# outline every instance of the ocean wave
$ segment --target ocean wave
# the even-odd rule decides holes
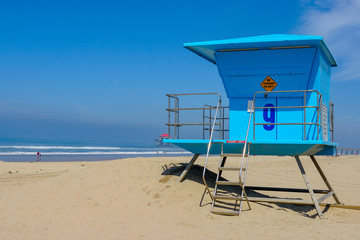
[[[190,152],[184,151],[145,151],[141,152],[121,151],[110,151],[106,152],[98,151],[95,151],[91,152],[47,152],[41,153],[42,156],[57,155],[147,155],[166,154],[177,155],[186,154],[190,154]],[[26,155],[32,155],[36,156],[37,152],[22,152],[19,151],[15,152],[0,152],[0,157],[1,155],[5,156]]]
[[[86,146],[82,147],[72,146],[22,146],[16,145],[18,146],[0,146],[0,149],[29,149],[48,150],[58,149],[71,150],[118,150],[123,149],[125,148],[115,147],[94,147]]]

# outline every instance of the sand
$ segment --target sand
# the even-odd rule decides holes
[[[210,213],[210,197],[204,194],[204,186],[200,180],[204,158],[200,158],[190,172],[187,179],[181,183],[177,183],[178,177],[191,157],[160,157],[158,158],[136,158],[97,162],[62,162],[18,163],[0,162],[0,239],[177,239],[343,239],[360,239],[360,211],[334,208],[325,209],[323,221],[318,218],[313,207],[262,203],[251,203],[252,210],[246,210],[245,204],[241,216],[223,216]],[[262,186],[297,187],[304,188],[305,184],[294,160],[289,157],[264,157],[257,156],[250,159],[247,184]],[[341,201],[347,204],[360,205],[360,157],[344,156],[342,157],[319,157],[318,160]],[[308,158],[301,158],[313,188],[324,188],[323,182]],[[218,159],[211,157],[209,169],[215,171]],[[275,192],[266,194],[279,196]],[[311,199],[306,194],[304,198]],[[328,202],[334,202],[330,197]]]

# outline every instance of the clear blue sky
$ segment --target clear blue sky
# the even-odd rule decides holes
[[[186,1],[35,1],[13,1],[0,4],[0,138],[65,140],[102,142],[107,143],[152,144],[153,139],[168,129],[164,126],[167,120],[165,109],[167,105],[166,93],[191,92],[221,92],[225,96],[216,66],[195,55],[182,47],[185,42],[212,40],[278,33],[323,35],[340,66],[333,72],[332,85],[332,99],[335,104],[336,118],[336,140],[343,146],[360,147],[360,115],[359,111],[360,67],[358,43],[360,39],[359,1],[352,0],[316,1],[226,1]]]

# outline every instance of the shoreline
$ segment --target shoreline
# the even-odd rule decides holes
[[[83,153],[85,154],[76,154],[46,155],[42,155],[41,162],[67,162],[88,161],[101,161],[114,160],[131,158],[144,157],[178,157],[185,156],[183,157],[191,156],[191,154],[185,153],[174,153],[168,152],[170,153],[146,154],[139,153],[135,154],[89,154]],[[0,155],[0,161],[7,162],[37,162],[37,159],[36,155]]]

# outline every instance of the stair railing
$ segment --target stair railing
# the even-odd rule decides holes
[[[209,143],[208,144],[206,157],[204,165],[203,173],[202,178],[205,186],[212,200],[213,198],[213,196],[212,196],[209,188],[205,178],[206,174],[207,165],[209,154],[211,147],[212,143],[212,139],[215,125],[217,118],[218,111],[220,106],[221,106],[221,101],[219,100],[217,104],[217,106],[214,118],[210,135]]]
[[[248,124],[246,136],[243,149],[241,164],[239,174],[239,181],[241,184],[242,191],[241,195],[241,199],[245,196],[246,201],[248,205],[249,209],[251,209],[247,195],[245,191],[245,187],[244,185],[246,180],[246,176],[248,165],[248,160],[250,152],[249,144],[248,143],[248,137],[251,124],[252,113],[254,112],[254,106],[255,96],[253,102],[251,109],[250,110],[250,111]],[[243,166],[244,164],[245,157],[247,158],[246,163],[244,177],[244,181],[242,181]],[[239,214],[241,213],[242,203],[241,201],[240,205]],[[246,149],[247,151],[247,157],[246,154]]]
[[[244,160],[246,153],[246,151],[248,147],[248,139],[249,131],[251,123],[251,120],[252,114],[254,110],[254,108],[252,107],[250,110],[249,118],[248,123],[247,131],[245,140],[243,149],[241,165],[240,169],[239,178],[240,182],[241,180],[241,178],[243,166]],[[251,105],[253,106],[255,105]]]

